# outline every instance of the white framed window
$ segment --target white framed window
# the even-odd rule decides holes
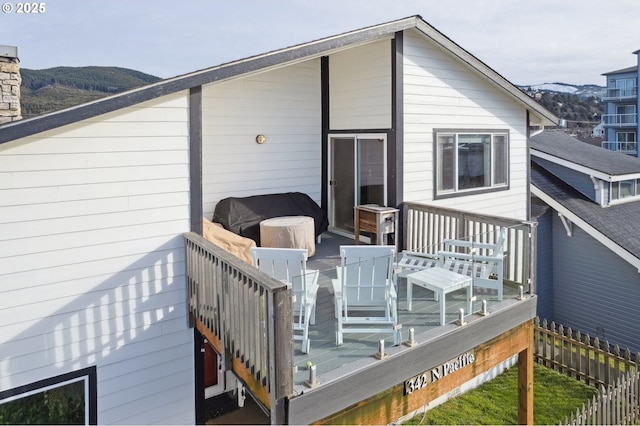
[[[620,105],[616,106],[616,113],[618,117],[618,121],[617,124],[634,124],[637,120],[636,105],[632,104],[627,105]]]
[[[509,166],[508,162],[509,154],[509,133],[505,130],[471,131],[441,130],[435,130],[435,190],[436,198],[452,196],[481,191],[507,189],[509,184]]]
[[[638,195],[638,179],[631,179],[633,180],[628,180],[613,182],[611,184],[611,195],[612,200],[621,200],[626,198],[635,197]]]
[[[636,95],[637,83],[636,78],[625,78],[621,79],[615,79],[615,89],[618,91],[616,96],[621,97],[631,97]]]
[[[625,142],[625,143],[629,142],[633,143],[636,142],[636,132],[616,132],[616,142]]]

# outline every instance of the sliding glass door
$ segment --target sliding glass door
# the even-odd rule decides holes
[[[334,232],[349,236],[353,236],[354,226],[354,206],[368,204],[386,205],[386,135],[374,134],[361,134],[359,135],[329,135],[329,215],[330,229]]]

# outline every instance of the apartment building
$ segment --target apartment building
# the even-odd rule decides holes
[[[602,143],[603,147],[608,149],[639,157],[637,138],[638,132],[638,113],[639,109],[638,92],[638,80],[639,66],[629,67],[602,74],[606,77],[606,86],[602,98],[605,103],[605,112],[602,118],[605,139]],[[633,52],[636,56],[636,62],[640,60],[640,50]]]

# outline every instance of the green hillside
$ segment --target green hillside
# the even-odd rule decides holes
[[[160,80],[160,78],[130,69],[113,67],[88,66],[90,67],[58,67],[40,70],[21,69],[22,82],[21,87],[21,95],[22,117],[27,118],[91,101],[112,94],[149,84]]]

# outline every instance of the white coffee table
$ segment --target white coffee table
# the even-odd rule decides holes
[[[445,306],[446,294],[462,289],[466,289],[467,293],[468,307],[468,313],[472,312],[472,296],[473,292],[472,285],[472,278],[466,275],[459,274],[440,267],[432,267],[416,272],[411,273],[406,276],[407,284],[407,310],[412,311],[412,289],[413,285],[418,285],[434,292],[434,299],[439,300],[440,310],[440,325],[445,324]]]

